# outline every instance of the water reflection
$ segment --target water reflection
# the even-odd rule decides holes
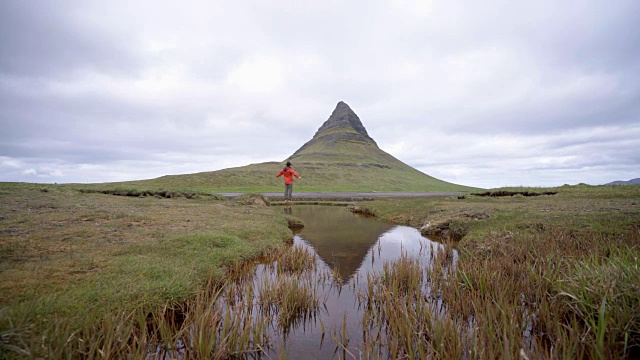
[[[434,252],[444,247],[421,236],[418,230],[409,227],[389,225],[372,219],[355,216],[345,208],[314,206],[286,206],[282,212],[301,218],[305,224],[304,229],[294,237],[294,247],[283,254],[276,254],[246,268],[240,265],[230,281],[216,294],[206,293],[198,311],[187,332],[194,334],[191,338],[179,338],[174,345],[161,341],[147,358],[189,358],[188,348],[199,343],[201,354],[211,353],[214,358],[266,358],[321,359],[356,357],[365,358],[388,358],[390,353],[385,346],[385,322],[371,323],[371,307],[365,312],[367,297],[375,284],[367,281],[380,275],[385,264],[390,264],[400,258],[418,263],[420,273],[414,273],[413,279],[420,278],[420,294],[429,294],[428,270],[433,266]],[[446,256],[451,256],[450,266],[455,266],[457,251],[449,249]],[[220,352],[212,353],[210,346],[220,346]],[[436,309],[442,305],[436,297]]]
[[[323,206],[296,206],[288,210],[292,210],[291,214],[300,218],[304,221],[305,226],[298,236],[298,241],[303,240],[307,242],[326,265],[331,268],[336,268],[342,279],[347,280],[351,278],[361,266],[370,250],[376,243],[381,235],[396,226],[363,217],[357,217],[345,208]]]
[[[358,304],[357,296],[361,291],[365,291],[367,273],[380,271],[386,261],[392,261],[404,254],[417,257],[423,267],[429,267],[432,259],[431,252],[443,246],[423,237],[416,228],[391,225],[373,219],[355,216],[345,208],[314,206],[293,206],[290,213],[304,220],[305,227],[294,239],[294,244],[314,251],[320,260],[318,267],[319,272],[336,268],[343,280],[339,286],[321,286],[324,296],[324,311],[318,314],[316,320],[291,331],[281,344],[270,350],[270,356],[284,355],[288,358],[305,359],[316,359],[333,358],[339,355],[335,353],[336,347],[332,344],[323,344],[325,327],[327,332],[337,337],[342,331],[352,335],[348,346],[353,349],[361,348],[362,338],[356,335],[362,333],[362,322],[363,310]],[[458,258],[455,251],[454,258]]]

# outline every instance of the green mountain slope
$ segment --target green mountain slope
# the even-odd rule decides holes
[[[120,183],[124,186],[152,188],[191,189],[226,192],[227,191],[280,191],[283,183],[282,178],[275,179],[275,174],[281,170],[287,160],[291,161],[295,170],[303,177],[296,181],[294,191],[464,191],[472,188],[446,182],[427,175],[398,160],[378,147],[375,141],[368,135],[364,126],[356,114],[344,102],[340,102],[326,122],[319,128],[314,137],[283,162],[270,162],[195,174],[171,175],[154,179]]]

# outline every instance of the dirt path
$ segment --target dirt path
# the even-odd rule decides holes
[[[334,198],[341,199],[364,198],[398,197],[419,197],[442,196],[455,196],[460,193],[455,192],[294,192],[293,195],[294,199],[313,199]],[[270,198],[276,198],[284,196],[282,192],[266,192],[261,194]],[[219,193],[224,196],[230,198],[242,195],[242,193]]]

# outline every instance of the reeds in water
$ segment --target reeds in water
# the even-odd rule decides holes
[[[258,290],[258,303],[263,314],[268,317],[276,317],[280,328],[286,333],[293,327],[301,322],[309,320],[320,308],[320,298],[318,292],[317,282],[309,279],[304,279],[288,275],[278,275],[275,279],[264,275],[262,283]]]
[[[359,299],[364,306],[363,325],[365,341],[364,352],[370,356],[387,356],[393,358],[426,358],[441,353],[455,357],[461,354],[456,327],[450,322],[443,322],[439,319],[436,304],[429,301],[426,295],[427,289],[424,283],[423,268],[418,259],[404,255],[393,262],[384,262],[381,272],[368,275],[365,293],[359,295]]]
[[[366,340],[363,348],[366,354],[395,358],[463,358],[484,359],[507,358],[549,359],[562,358],[623,358],[637,355],[640,344],[640,262],[638,255],[640,243],[634,234],[602,238],[601,234],[586,231],[578,234],[559,229],[549,229],[544,232],[532,234],[492,233],[486,239],[464,243],[459,260],[453,263],[448,248],[435,251],[431,263],[426,265],[404,257],[384,266],[382,272],[368,275],[366,288],[358,297],[365,310],[362,322]]]
[[[300,246],[294,246],[281,253],[276,259],[278,273],[301,275],[304,272],[310,272],[316,269],[317,265],[317,261],[315,255],[308,250]]]
[[[361,326],[362,335],[347,332],[347,323],[331,331],[340,357],[380,358],[557,359],[587,359],[632,358],[640,353],[640,232],[636,229],[629,234],[605,236],[594,231],[572,232],[554,227],[533,233],[494,232],[482,239],[470,240],[460,245],[457,261],[450,246],[432,250],[430,261],[405,255],[393,262],[385,262],[381,271],[367,274],[357,299],[363,311]],[[211,285],[197,297],[179,306],[166,306],[151,313],[141,310],[126,314],[113,314],[91,324],[52,320],[41,347],[29,346],[20,340],[29,334],[28,326],[0,311],[2,351],[27,358],[171,358],[196,359],[223,358],[258,358],[267,354],[275,341],[316,316],[324,301],[320,287],[332,274],[318,273],[315,258],[309,251],[294,247],[255,279],[255,269],[237,265],[238,271],[248,271],[251,275],[228,276],[233,282]],[[326,328],[320,319],[323,337]],[[361,337],[362,345],[353,344]],[[8,340],[13,348],[7,351]]]

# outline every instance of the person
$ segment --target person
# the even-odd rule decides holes
[[[285,202],[290,202],[292,198],[292,191],[294,180],[293,178],[294,176],[299,179],[301,178],[291,167],[292,163],[288,161],[285,167],[275,176],[277,177],[284,176],[285,189],[284,194]]]

